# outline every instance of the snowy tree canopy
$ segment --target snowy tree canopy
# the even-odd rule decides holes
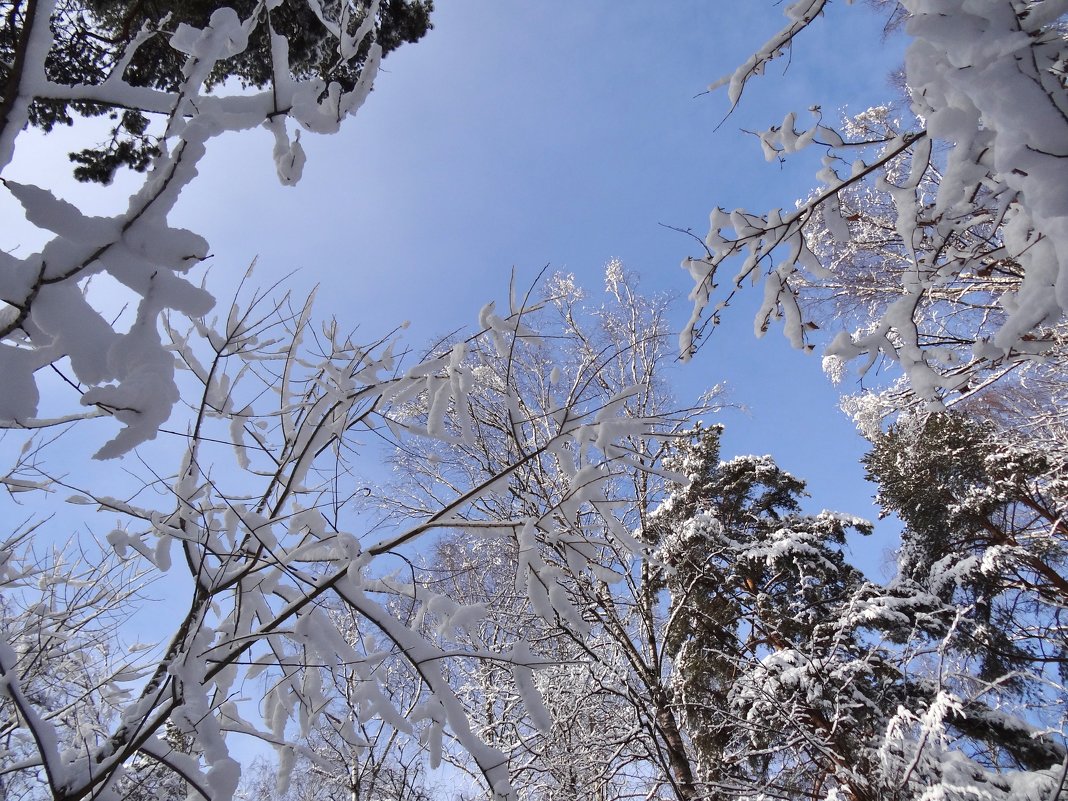
[[[552,459],[533,461],[483,500],[480,509],[490,526],[480,542],[464,536],[444,539],[422,575],[430,590],[482,605],[487,612],[477,625],[459,633],[461,643],[522,643],[543,663],[527,675],[493,662],[472,662],[453,677],[476,728],[508,756],[507,770],[522,798],[624,797],[638,787],[662,789],[684,799],[693,790],[686,748],[670,703],[660,587],[644,557],[649,544],[641,535],[643,521],[665,481],[660,461],[668,445],[696,414],[713,412],[714,390],[697,407],[677,409],[667,389],[666,372],[674,356],[668,332],[666,298],[642,296],[637,277],[616,260],[606,266],[604,292],[579,286],[572,275],[551,276],[529,321],[546,334],[539,345],[520,352],[472,347],[468,353],[479,381],[470,389],[468,408],[452,407],[442,417],[446,429],[458,430],[469,417],[477,434],[472,441],[424,441],[423,448],[397,453],[400,469],[395,487],[380,494],[397,515],[420,514],[453,484],[482,482],[524,450],[538,449],[551,433],[563,398],[578,408],[620,408],[624,416],[661,418],[666,425],[660,436],[627,435],[625,448],[633,461],[595,489],[598,501],[582,508],[567,497],[576,478],[571,456],[557,452]],[[527,514],[548,501],[560,504],[556,514],[516,537],[494,530],[504,522]],[[518,396],[504,403],[500,391],[514,381]],[[461,750],[452,760],[463,768],[471,761]],[[447,630],[437,636],[452,639],[458,634]],[[414,410],[422,419],[429,407]]]
[[[667,301],[644,297],[619,261],[607,264],[604,304],[590,303],[568,274],[482,307],[474,330],[448,336],[415,359],[395,332],[359,341],[334,319],[316,320],[310,299],[248,289],[213,319],[214,297],[191,276],[210,253],[206,239],[169,221],[213,139],[262,126],[274,136],[274,167],[283,185],[298,182],[305,162],[300,133],[334,133],[367,97],[384,54],[425,34],[431,2],[278,0],[234,4],[10,0],[0,4],[0,175],[17,160],[21,133],[83,116],[114,115],[110,141],[74,154],[78,177],[106,182],[120,166],[145,172],[122,214],[98,217],[34,181],[0,183],[47,241],[36,253],[0,252],[0,422],[9,436],[0,486],[12,502],[36,498],[42,517],[12,513],[0,542],[0,794],[20,801],[143,798],[428,797],[426,774],[447,764],[488,799],[758,799],[1051,801],[1068,789],[1065,704],[1068,673],[1065,424],[1050,398],[1062,398],[1068,279],[1068,100],[1065,89],[1067,0],[901,0],[896,13],[911,41],[904,71],[909,109],[878,105],[837,125],[815,107],[807,124],[791,113],[758,136],[769,160],[822,148],[821,188],[788,212],[713,211],[703,256],[688,260],[694,310],[680,342],[686,357],[745,281],[764,281],[758,333],[780,318],[792,343],[805,349],[830,316],[843,325],[828,347],[829,366],[890,360],[902,368],[894,427],[873,426],[867,466],[884,509],[905,523],[894,576],[878,582],[851,564],[850,543],[870,525],[847,514],[802,512],[803,482],[763,455],[720,459],[719,427],[693,428],[697,415],[715,412],[714,393],[680,410],[667,387]],[[829,7],[828,0],[801,0],[786,7],[787,26],[724,81],[730,104]],[[123,478],[85,466],[82,420],[110,417],[120,428],[95,456],[125,457]],[[938,408],[996,385],[1007,389],[985,414],[909,414],[920,403]],[[94,276],[116,280],[134,301],[120,326],[94,295]],[[270,768],[243,772],[238,740],[271,752]],[[1019,397],[1041,418],[1012,437]],[[720,270],[737,255],[742,262],[723,295]],[[177,447],[151,444],[165,424]]]
[[[158,328],[165,309],[198,318],[212,307],[211,295],[184,277],[209,255],[209,244],[196,233],[171,227],[167,220],[183,188],[193,180],[211,138],[263,125],[275,135],[274,164],[282,184],[298,182],[305,161],[299,130],[330,134],[365,101],[384,51],[425,32],[428,4],[374,1],[356,5],[295,1],[249,3],[239,8],[182,3],[165,14],[143,4],[88,4],[33,0],[6,4],[0,46],[5,56],[0,114],[0,177],[15,155],[18,136],[28,124],[48,128],[75,113],[113,113],[121,117],[110,143],[77,156],[90,178],[107,179],[120,163],[147,170],[143,183],[130,197],[127,212],[107,219],[70,204],[43,187],[3,179],[3,187],[21,206],[28,222],[53,237],[40,251],[24,256],[0,252],[0,367],[7,389],[0,398],[0,425],[37,428],[84,416],[111,415],[123,428],[97,455],[112,458],[155,436],[178,399],[173,357],[164,350]],[[136,309],[129,329],[120,332],[95,304],[89,278],[106,273],[134,294]],[[73,390],[71,401],[40,417],[39,373],[55,366]]]
[[[316,729],[363,754],[363,723],[375,720],[416,739],[432,768],[440,762],[445,732],[469,754],[481,782],[497,796],[513,794],[502,747],[473,726],[460,688],[450,680],[463,666],[489,661],[522,679],[548,658],[535,653],[524,638],[492,642],[463,639],[489,611],[412,580],[410,553],[450,530],[476,544],[489,535],[511,537],[523,553],[524,569],[513,585],[544,623],[584,630],[581,608],[556,578],[563,558],[571,569],[599,571],[599,555],[636,547],[603,495],[606,486],[652,468],[632,443],[657,440],[672,421],[659,415],[624,415],[626,405],[645,390],[636,385],[596,404],[562,392],[548,418],[524,408],[519,372],[493,374],[494,401],[512,414],[501,461],[480,475],[457,475],[426,504],[393,526],[357,515],[359,464],[381,457],[355,440],[360,431],[404,452],[417,452],[427,438],[455,445],[475,443],[483,419],[470,413],[482,355],[520,363],[542,342],[521,305],[499,315],[489,303],[480,315],[481,331],[440,355],[402,369],[392,339],[358,346],[334,324],[313,328],[309,307],[260,296],[245,300],[221,325],[166,326],[167,341],[197,390],[185,448],[169,471],[162,463],[146,469],[141,490],[128,500],[110,495],[106,476],[53,476],[45,466],[45,448],[30,444],[4,484],[24,492],[64,489],[70,504],[100,511],[116,523],[97,546],[42,555],[29,528],[4,541],[0,556],[4,594],[15,605],[4,615],[5,641],[0,647],[0,725],[6,781],[39,781],[56,801],[114,797],[136,754],[163,763],[206,799],[227,801],[237,789],[241,768],[229,749],[234,736],[256,738],[278,750],[282,783],[298,757],[317,758],[305,739]],[[132,615],[148,583],[166,576],[188,594],[160,641],[126,649],[119,631],[101,620]],[[553,495],[530,497],[503,519],[485,513],[522,475],[558,466]],[[193,754],[176,752],[160,740],[168,721],[196,742]],[[557,521],[592,517],[609,521],[603,526],[574,528],[562,543]],[[527,709],[540,708],[538,687],[521,683]],[[401,694],[384,676],[398,671],[414,689]],[[254,714],[237,701],[259,685]],[[582,378],[595,381],[604,366],[592,365]]]
[[[209,90],[230,81],[246,88],[263,88],[272,84],[278,67],[272,55],[271,33],[285,38],[289,54],[288,70],[295,79],[337,83],[343,92],[354,90],[370,52],[370,38],[358,44],[356,54],[339,52],[336,42],[342,31],[350,36],[358,31],[369,12],[376,14],[372,33],[384,56],[404,42],[415,42],[427,32],[432,2],[396,0],[378,5],[374,11],[365,6],[334,3],[278,2],[265,4],[248,0],[226,4],[243,20],[258,18],[259,22],[249,28],[247,46],[212,65],[205,87]],[[43,65],[49,82],[64,85],[100,86],[119,68],[118,76],[130,85],[176,93],[184,84],[187,53],[175,46],[169,35],[182,25],[203,29],[222,4],[214,0],[191,0],[163,5],[149,2],[87,2],[60,0],[52,10],[53,43]],[[58,125],[73,125],[75,116],[107,115],[113,123],[110,140],[71,155],[77,179],[109,183],[120,166],[144,171],[160,152],[159,139],[162,131],[151,129],[150,110],[135,106],[96,102],[89,93],[85,98],[57,98],[46,95],[34,98],[28,110],[29,123],[48,132]],[[0,86],[18,77],[13,75],[36,13],[35,4],[3,3],[5,25],[0,30]]]
[[[879,585],[850,565],[843,547],[848,529],[869,530],[869,524],[842,514],[801,515],[797,504],[805,485],[765,456],[719,460],[719,429],[699,430],[666,465],[688,477],[690,484],[676,487],[649,519],[670,600],[661,635],[672,660],[673,701],[697,779],[686,798],[808,797],[834,799],[1043,799],[1063,785],[1064,745],[1065,637],[1059,613],[1064,603],[1064,481],[1050,480],[1041,456],[1020,447],[1006,453],[965,419],[931,417],[922,432],[895,431],[879,442],[867,460],[887,510],[899,513],[907,523],[895,578]]]
[[[879,688],[883,659],[849,623],[853,606],[866,590],[862,574],[846,562],[842,547],[849,529],[870,533],[870,523],[841,514],[802,515],[799,503],[806,485],[764,456],[719,460],[719,428],[697,429],[667,463],[690,482],[676,487],[649,518],[649,534],[656,543],[656,559],[663,564],[662,582],[670,597],[663,639],[672,663],[673,702],[685,722],[701,790],[691,797],[754,797],[757,793],[817,795],[819,788],[835,788],[860,797],[873,786],[872,756],[864,747],[879,729]]]
[[[820,188],[792,209],[755,214],[742,209],[713,211],[703,256],[683,262],[695,281],[693,314],[680,339],[684,357],[692,353],[702,333],[746,282],[763,283],[764,296],[754,324],[759,335],[778,319],[794,347],[810,349],[811,333],[826,321],[807,313],[803,299],[811,287],[876,286],[881,298],[857,297],[852,331],[839,330],[826,349],[828,358],[861,361],[863,372],[882,357],[898,364],[916,396],[938,405],[997,376],[1023,360],[1057,355],[1063,347],[1062,317],[1068,306],[1068,96],[1065,80],[1068,46],[1063,19],[1065,4],[1056,0],[901,0],[897,13],[910,40],[903,74],[910,107],[897,114],[881,106],[837,128],[817,106],[805,117],[793,112],[759,135],[766,158],[776,160],[810,147],[823,150]],[[799,0],[785,10],[790,23],[724,81],[731,104],[739,103],[747,83],[790,49],[792,43],[829,8],[827,0]],[[741,262],[730,279],[721,272],[736,256]]]

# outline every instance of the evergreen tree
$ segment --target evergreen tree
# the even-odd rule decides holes
[[[1063,465],[1053,464],[1046,456],[1014,441],[1010,435],[961,415],[937,414],[906,419],[876,440],[865,461],[870,478],[879,484],[878,498],[886,513],[896,513],[905,524],[899,556],[899,576],[892,591],[926,599],[927,611],[913,617],[919,633],[941,643],[943,653],[954,654],[961,664],[948,688],[961,697],[964,707],[948,722],[962,736],[971,738],[986,763],[995,767],[1043,769],[1063,759],[1065,750],[1048,737],[1037,735],[1031,724],[1057,729],[1068,667],[1068,631],[1062,619],[1068,600],[1068,531],[1064,519],[1068,490]],[[919,683],[912,690],[919,696],[932,694]],[[1018,725],[1006,725],[1006,719],[1016,717]]]
[[[842,548],[848,530],[869,531],[867,523],[832,513],[801,514],[804,483],[779,468],[768,456],[719,460],[719,429],[700,430],[671,466],[690,480],[667,497],[647,529],[670,600],[664,642],[673,662],[673,705],[678,709],[708,797],[833,797],[855,799],[977,798],[1016,799],[1025,787],[1047,792],[1067,755],[1057,739],[1065,657],[1061,586],[1064,569],[1063,482],[1043,456],[992,438],[992,430],[962,418],[934,416],[917,429],[898,428],[879,441],[865,463],[880,485],[880,501],[905,521],[899,575],[884,587],[868,581],[846,561]]]
[[[867,586],[860,572],[846,563],[841,548],[848,530],[871,531],[864,521],[827,512],[812,516],[799,511],[805,483],[780,469],[769,457],[740,457],[724,463],[719,460],[719,428],[699,430],[692,443],[683,447],[674,467],[691,481],[674,492],[655,514],[649,535],[656,543],[671,601],[666,646],[674,661],[674,691],[710,797],[728,797],[758,792],[796,797],[840,787],[851,797],[870,797],[871,762],[865,750],[877,733],[880,711],[874,697],[885,669],[883,657],[864,643],[851,623],[850,608]]]

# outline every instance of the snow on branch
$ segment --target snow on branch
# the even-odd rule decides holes
[[[127,617],[143,602],[119,581],[133,570],[142,583],[162,578],[185,589],[187,600],[160,610],[159,643],[126,648],[117,629],[92,620],[76,626],[78,611],[59,592],[41,617],[43,581],[35,580],[31,557],[13,546],[4,550],[3,569],[24,612],[6,616],[0,725],[19,745],[15,777],[30,782],[35,765],[45,766],[51,796],[68,801],[117,791],[139,770],[168,771],[220,801],[231,798],[241,776],[231,745],[234,735],[256,738],[277,748],[285,775],[313,729],[355,744],[354,720],[416,738],[436,765],[445,733],[467,751],[493,795],[511,798],[507,762],[499,746],[480,733],[452,680],[459,666],[492,662],[515,674],[536,714],[541,708],[534,671],[547,660],[521,642],[464,644],[456,632],[475,628],[487,609],[431,591],[415,561],[444,531],[479,544],[487,538],[487,509],[520,485],[513,478],[566,459],[568,469],[556,477],[558,494],[529,498],[515,519],[494,521],[496,533],[536,528],[526,547],[530,605],[552,625],[584,626],[581,611],[553,580],[561,553],[572,571],[597,561],[605,548],[631,548],[626,530],[618,525],[571,529],[564,544],[553,521],[612,514],[604,495],[606,485],[643,468],[632,443],[659,436],[670,423],[658,414],[632,415],[633,391],[600,399],[563,393],[550,416],[531,416],[523,365],[538,352],[541,335],[535,315],[523,307],[480,317],[486,328],[441,356],[404,368],[395,337],[359,346],[334,323],[315,327],[308,303],[256,295],[235,305],[224,322],[164,315],[165,348],[177,357],[184,397],[200,399],[192,405],[175,468],[147,463],[142,490],[120,499],[87,474],[80,481],[47,471],[48,443],[32,443],[5,483],[24,492],[63,491],[73,505],[102,512],[112,529],[96,546],[79,545],[96,572],[55,572],[55,585],[69,594],[72,583],[90,577],[100,610]],[[359,475],[379,471],[384,449],[404,453],[474,441],[486,419],[474,386],[486,380],[468,354],[502,354],[516,366],[497,375],[492,406],[513,420],[498,432],[511,447],[481,477],[454,481],[416,513],[377,519]],[[81,663],[93,688],[85,691],[53,662],[92,653],[86,639],[99,643],[99,660]],[[594,383],[611,365],[597,359],[584,370],[583,380]],[[160,743],[167,726],[184,750],[171,758]],[[438,403],[446,409],[438,426],[426,422]],[[402,684],[382,686],[380,676],[389,670]],[[48,675],[64,678],[49,688]]]
[[[833,360],[860,360],[862,374],[882,358],[898,364],[915,396],[938,407],[1018,362],[1038,361],[1064,349],[1063,318],[1068,306],[1068,98],[1065,79],[1068,48],[1062,20],[1063,2],[1025,3],[1014,0],[903,0],[906,33],[912,38],[904,67],[911,112],[897,115],[888,107],[874,107],[832,130],[815,106],[816,120],[800,131],[794,113],[759,136],[767,159],[779,159],[804,147],[824,150],[819,189],[789,213],[713,210],[703,256],[682,263],[693,279],[693,313],[679,340],[684,359],[690,356],[744,283],[764,281],[764,299],[754,323],[759,336],[777,319],[795,348],[813,349],[813,333],[840,319],[852,328],[833,333],[825,354]],[[792,23],[730,78],[730,102],[735,104],[745,83],[812,21],[811,3],[796,3],[786,11]],[[723,264],[738,259],[741,265],[729,280],[721,275]]]
[[[195,233],[172,227],[167,220],[182,190],[193,180],[210,141],[221,135],[265,125],[275,136],[274,162],[282,184],[298,182],[304,161],[298,129],[330,134],[361,105],[371,89],[383,52],[377,34],[397,13],[413,13],[405,3],[382,9],[378,0],[356,5],[280,0],[246,5],[245,16],[223,6],[199,22],[182,9],[157,20],[140,6],[119,11],[120,20],[54,0],[33,0],[12,6],[6,23],[14,27],[0,102],[0,176],[17,155],[19,134],[29,125],[47,130],[75,114],[109,111],[117,122],[111,144],[72,155],[77,178],[108,183],[118,167],[129,166],[146,174],[124,213],[110,218],[94,217],[39,186],[0,178],[3,188],[22,208],[26,221],[52,237],[39,252],[24,256],[0,252],[0,366],[7,390],[0,397],[0,425],[11,428],[43,426],[38,375],[47,367],[61,368],[84,414],[108,413],[122,425],[119,433],[96,453],[99,459],[113,458],[156,436],[178,399],[174,359],[159,336],[160,316],[167,311],[197,317],[206,314],[214,302],[210,294],[187,279],[189,272],[209,256],[209,244]],[[134,316],[123,333],[98,309],[88,278],[108,274],[134,295]],[[227,78],[240,80],[245,89],[236,93],[220,85]],[[290,39],[302,49],[291,56]]]

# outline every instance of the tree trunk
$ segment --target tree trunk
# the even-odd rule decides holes
[[[667,753],[675,790],[681,801],[691,801],[697,797],[697,793],[689,758],[673,712],[666,702],[661,701],[657,704],[655,720]]]

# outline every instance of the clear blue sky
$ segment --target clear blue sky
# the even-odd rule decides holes
[[[510,270],[531,281],[543,266],[574,273],[585,287],[600,288],[604,263],[615,257],[643,276],[643,287],[679,295],[677,321],[685,321],[690,280],[678,263],[696,251],[693,242],[659,223],[707,233],[708,212],[716,205],[760,211],[791,204],[814,186],[812,163],[782,166],[764,162],[756,139],[742,132],[779,124],[786,112],[819,104],[832,120],[843,106],[856,111],[894,97],[887,74],[900,63],[903,41],[881,39],[882,19],[860,4],[830,3],[830,16],[807,32],[792,55],[746,92],[739,110],[716,131],[728,107],[725,92],[700,95],[708,84],[730,71],[784,23],[783,4],[768,0],[675,0],[665,3],[622,3],[617,0],[438,0],[433,32],[390,56],[365,107],[334,136],[302,138],[309,157],[303,180],[293,189],[278,185],[271,160],[272,138],[263,130],[247,132],[214,142],[195,182],[182,197],[174,221],[207,236],[215,256],[209,285],[224,295],[255,256],[263,283],[296,268],[296,287],[322,286],[318,310],[374,337],[409,319],[412,345],[473,322],[486,300],[506,298]],[[674,371],[678,393],[684,400],[723,380],[732,387],[731,399],[751,411],[726,413],[725,455],[771,452],[786,469],[809,481],[814,505],[874,517],[871,493],[857,461],[865,445],[836,407],[837,394],[820,372],[819,359],[790,349],[776,328],[758,342],[751,331],[758,291],[739,302],[693,363]],[[67,134],[44,141],[28,136],[15,165],[38,179],[44,163],[67,175],[64,152],[74,147]],[[123,188],[70,187],[58,176],[61,192],[102,210],[125,207]],[[871,570],[893,543],[892,529],[854,554]]]

